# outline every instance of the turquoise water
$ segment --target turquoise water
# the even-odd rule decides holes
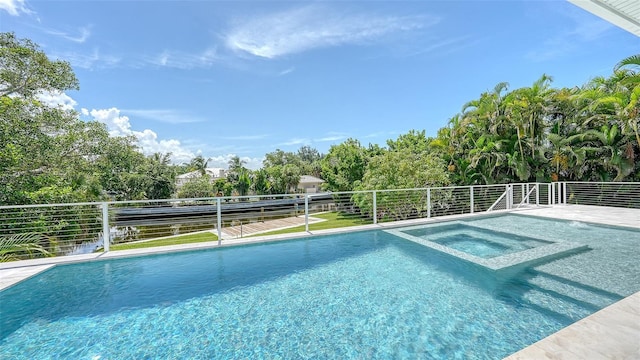
[[[477,256],[485,258],[490,258],[530,249],[539,246],[547,245],[553,242],[522,236],[495,230],[489,230],[468,225],[464,222],[457,222],[450,225],[437,225],[425,226],[419,229],[414,229],[403,231],[409,235],[416,236],[461,251]]]
[[[639,232],[579,225],[573,227],[582,240],[589,232],[603,246],[616,251],[591,250],[528,269],[516,276],[501,277],[466,262],[440,254],[418,244],[378,231],[212,250],[142,257],[59,266],[0,292],[0,359],[20,359],[231,358],[368,358],[496,359],[506,356],[631,293],[640,290],[637,250]],[[585,272],[598,273],[596,267],[584,263],[585,256],[598,264],[609,284],[596,286],[571,277],[573,270],[559,275],[554,264],[575,258]],[[531,222],[529,230],[541,226],[551,232],[558,223],[517,216],[518,223]],[[614,267],[602,264],[632,261],[636,263],[628,271],[636,275],[608,273]],[[475,225],[490,227],[513,222],[512,216],[479,220]],[[562,223],[558,227],[563,229],[572,224]],[[618,253],[618,258],[603,259]]]
[[[436,241],[439,243],[464,252],[474,255],[486,258],[490,258],[507,253],[511,248],[500,243],[487,240],[481,237],[476,237],[464,234],[459,234],[454,236],[445,238],[444,240]]]

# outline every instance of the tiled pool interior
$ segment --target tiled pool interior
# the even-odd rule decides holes
[[[91,358],[227,357],[342,358],[501,358],[640,289],[640,261],[636,246],[640,240],[639,231],[513,215],[469,220],[457,224],[541,241],[537,246],[477,260],[490,261],[556,245],[578,245],[574,250],[522,264],[517,273],[495,270],[411,240],[380,231],[365,232],[260,245],[59,266],[0,293],[0,320],[4,320],[0,354],[17,359],[56,357]]]

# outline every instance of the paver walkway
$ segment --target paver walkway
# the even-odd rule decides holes
[[[300,226],[305,224],[305,218],[302,214],[301,216],[284,218],[282,219],[268,220],[260,222],[256,222],[227,227],[222,228],[222,239],[232,239],[268,232],[274,230],[278,230]],[[309,224],[325,221],[324,219],[309,217]]]

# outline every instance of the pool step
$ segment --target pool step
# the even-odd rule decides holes
[[[553,294],[559,297],[564,297],[568,299],[572,299],[578,302],[591,305],[600,308],[607,306],[621,298],[619,295],[610,293],[605,291],[564,279],[561,279],[551,275],[539,273],[528,281],[531,285],[545,292]]]
[[[533,277],[527,280],[528,289],[522,293],[522,300],[530,306],[546,312],[550,312],[556,315],[564,314],[563,316],[569,320],[576,321],[621,299],[619,295],[607,292],[603,290],[552,275],[539,272],[535,272]]]
[[[591,305],[587,305],[567,299],[563,297],[559,297],[554,294],[536,289],[532,289],[525,293],[524,293],[521,300],[529,307],[533,308],[540,312],[547,313],[552,313],[556,317],[560,317],[566,319],[567,322],[573,322],[581,319],[598,310],[598,308]]]

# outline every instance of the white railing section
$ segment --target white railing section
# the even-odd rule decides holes
[[[539,202],[539,197],[537,191],[539,186],[535,186],[530,188],[529,184],[526,184],[527,191],[526,192],[526,196],[525,194],[519,204],[515,206],[517,207],[515,208],[519,208],[526,205],[530,205],[530,197],[535,196],[536,202],[537,205]],[[536,194],[534,195],[533,194],[534,192]],[[524,195],[525,193],[524,191],[523,193]]]
[[[5,251],[13,251],[14,256],[11,260],[42,256],[42,252],[37,252],[21,241],[29,241],[47,251],[49,255],[66,255],[92,252],[97,250],[110,251],[113,246],[161,239],[167,242],[183,243],[191,240],[181,235],[190,234],[199,240],[217,241],[218,245],[224,240],[271,233],[275,230],[299,232],[356,225],[365,225],[459,214],[468,214],[498,210],[508,210],[520,207],[560,204],[578,204],[640,208],[640,183],[594,183],[560,182],[548,184],[536,183],[442,187],[306,194],[156,200],[42,205],[0,206],[0,262]]]
[[[491,205],[487,211],[501,210],[505,210],[510,208],[509,205],[511,201],[509,200],[513,197],[512,196],[513,193],[511,188],[508,184],[506,188],[506,189],[495,202]]]
[[[633,208],[640,209],[640,182],[595,183],[589,182],[562,182],[560,188],[559,203],[565,204],[588,205],[616,207]]]

